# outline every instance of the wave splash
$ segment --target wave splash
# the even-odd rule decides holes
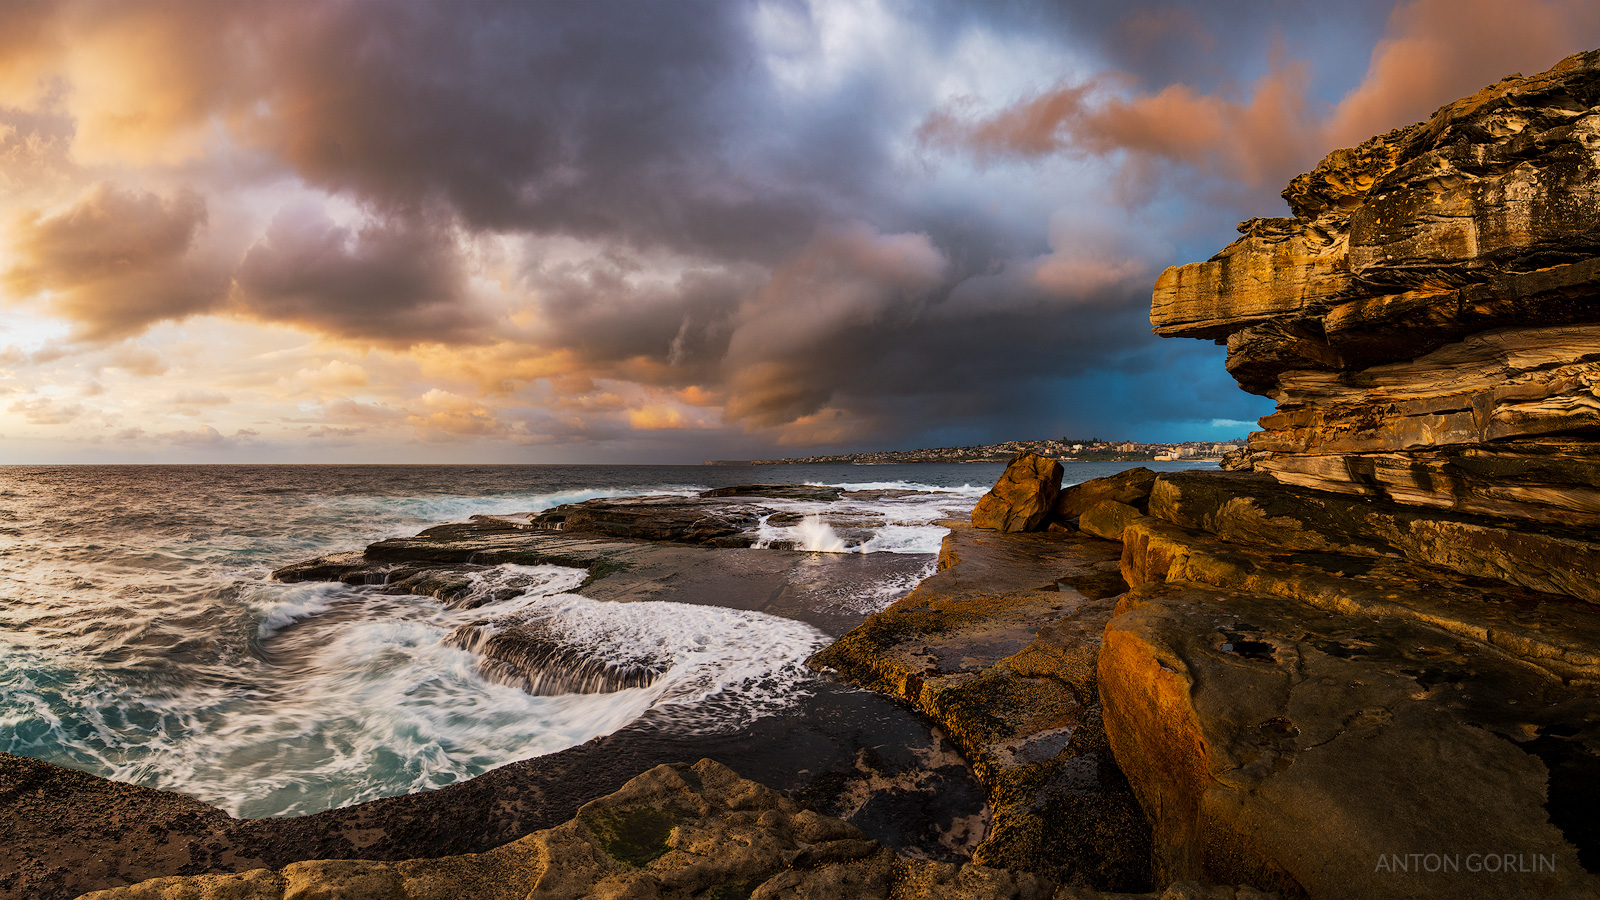
[[[123,780],[185,793],[244,817],[301,815],[376,798],[446,786],[519,759],[551,753],[624,727],[646,715],[680,732],[719,731],[783,710],[804,695],[805,661],[827,638],[811,626],[759,613],[661,602],[607,603],[570,593],[587,573],[562,567],[504,565],[478,573],[474,591],[496,599],[475,608],[443,607],[436,600],[341,585],[256,585],[243,599],[257,614],[249,624],[250,666],[196,681],[112,691],[98,675],[29,651],[0,651],[0,749],[95,771]],[[545,635],[544,656],[492,653],[487,644],[521,628]]]

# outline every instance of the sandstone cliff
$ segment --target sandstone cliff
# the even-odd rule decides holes
[[[1545,523],[1600,525],[1600,462],[1591,443],[1600,425],[1600,181],[1600,51],[1574,55],[1540,76],[1513,76],[1437,111],[1430,120],[1333,153],[1284,190],[1294,217],[1246,221],[1240,238],[1210,260],[1168,269],[1155,286],[1150,319],[1158,334],[1226,341],[1229,369],[1245,389],[1277,400],[1278,412],[1263,419],[1243,463],[1284,483]]]
[[[1592,897],[1600,895],[1600,562],[1600,118],[1600,51],[1575,55],[1536,77],[1514,76],[1440,110],[1430,120],[1333,153],[1284,191],[1295,217],[1244,222],[1241,237],[1209,261],[1169,269],[1155,286],[1150,317],[1158,334],[1226,341],[1229,369],[1243,387],[1279,403],[1231,467],[1256,471],[1160,475],[1142,511],[1108,502],[1082,514],[1081,527],[1122,542],[1121,572],[1128,585],[1104,631],[1097,673],[1107,739],[1150,821],[1158,870],[1166,876],[1240,881],[1302,897]]]

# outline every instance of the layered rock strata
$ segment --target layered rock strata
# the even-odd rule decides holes
[[[937,575],[812,659],[866,686],[903,698],[942,724],[990,791],[995,827],[973,858],[1105,886],[1109,860],[1136,869],[1131,850],[1148,846],[1154,884],[1183,880],[1246,885],[1296,898],[1600,897],[1600,615],[1584,595],[1595,570],[1559,553],[1550,536],[1492,519],[1282,485],[1258,473],[1182,472],[1106,481],[1147,484],[1121,502],[1096,489],[1073,531],[1010,535],[954,525]],[[1128,816],[1123,778],[1143,816]],[[1082,778],[1094,758],[1099,781]]]
[[[1288,484],[1544,523],[1600,525],[1600,459],[1592,441],[1600,426],[1600,103],[1599,51],[1574,55],[1540,76],[1513,76],[1437,111],[1430,120],[1333,153],[1283,192],[1294,217],[1250,220],[1239,226],[1243,236],[1210,260],[1166,270],[1155,286],[1150,317],[1157,334],[1211,339],[1228,344],[1227,367],[1245,389],[1277,400],[1278,408],[1249,439],[1247,456],[1236,461]]]
[[[1440,110],[1428,121],[1332,154],[1284,192],[1294,217],[1244,222],[1241,238],[1209,261],[1167,270],[1154,289],[1151,318],[1158,334],[1225,341],[1229,368],[1243,387],[1279,403],[1231,466],[1255,472],[1177,473],[1155,477],[1143,507],[1105,496],[1079,510],[1079,532],[1121,542],[1120,572],[1130,590],[1119,596],[1098,648],[1096,681],[1107,740],[1150,824],[1157,877],[1247,883],[1297,898],[1600,897],[1600,520],[1600,65],[1599,52],[1574,55],[1543,75],[1510,78]]]
[[[1122,532],[1121,573],[1132,589],[1118,599],[1098,657],[1098,681],[1108,739],[1152,823],[1157,867],[1163,875],[1249,883],[1292,896],[1321,897],[1600,897],[1600,735],[1600,617],[1588,603],[1411,561],[1361,544],[1330,520],[1324,534],[1344,535],[1315,549],[1272,538],[1315,522],[1312,515],[1232,518],[1227,508],[1260,501],[1262,479],[1191,473],[1159,477],[1148,515],[1130,519]],[[1214,502],[1167,502],[1208,482]],[[1375,517],[1401,513],[1397,504],[1378,504]],[[1277,532],[1251,532],[1265,521]]]

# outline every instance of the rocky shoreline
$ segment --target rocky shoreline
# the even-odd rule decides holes
[[[1222,473],[1132,471],[1062,489],[1058,462],[1020,453],[968,523],[952,522],[934,573],[892,606],[864,618],[806,602],[869,568],[909,564],[862,555],[818,566],[810,553],[752,548],[751,529],[783,491],[759,485],[706,496],[587,502],[533,516],[485,518],[286,568],[279,578],[345,581],[464,602],[474,573],[497,563],[578,565],[591,572],[584,593],[602,601],[680,598],[802,619],[839,638],[810,663],[871,693],[827,682],[800,712],[715,741],[677,741],[642,726],[440,790],[289,820],[238,821],[195,801],[0,755],[0,893],[7,897],[188,898],[874,898],[1247,900],[1251,898],[1586,898],[1600,893],[1600,267],[1600,50],[1531,77],[1514,76],[1439,111],[1431,120],[1334,153],[1285,190],[1294,218],[1250,220],[1214,259],[1169,270],[1156,285],[1150,317],[1159,334],[1225,341],[1230,373],[1280,405]],[[582,671],[559,688],[602,689],[656,678],[649,659],[592,667],[534,624],[457,634],[532,691],[549,671]]]
[[[571,818],[580,806],[621,788],[632,778],[656,766],[706,758],[802,799],[811,807],[844,819],[895,851],[930,860],[962,860],[986,831],[987,809],[981,789],[948,739],[892,700],[818,679],[787,715],[762,718],[712,734],[681,734],[649,717],[581,746],[505,766],[463,783],[294,818],[240,819],[182,795],[124,784],[39,761],[0,753],[0,794],[10,815],[0,819],[0,898],[51,900],[165,876],[271,869],[310,859],[399,860],[486,851]],[[914,579],[932,559],[906,554],[827,554],[728,546],[727,523],[773,513],[768,498],[728,488],[700,498],[619,499],[558,508],[537,517],[489,517],[433,528],[413,538],[384,540],[361,552],[318,558],[277,570],[278,579],[339,581],[437,597],[448,605],[495,600],[475,589],[474,576],[502,563],[563,565],[589,569],[584,596],[602,601],[666,600],[764,612],[803,620],[834,636],[860,622],[862,613],[814,599],[843,596],[862,582]],[[581,671],[574,648],[554,646],[534,627],[522,632],[501,623],[492,639],[475,645],[487,664],[524,688],[550,673]],[[608,508],[609,533],[549,528],[551,519]],[[816,490],[779,485],[761,489],[780,500],[815,499]],[[611,690],[619,673],[601,665],[584,690]],[[709,517],[724,525],[685,530],[677,526]],[[473,640],[473,625],[451,636],[464,646]],[[565,683],[545,685],[552,693],[575,688]],[[630,521],[641,531],[630,535],[617,523]]]

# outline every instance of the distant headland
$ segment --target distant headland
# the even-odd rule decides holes
[[[703,464],[725,466],[742,465],[960,463],[1007,462],[1019,452],[1029,452],[1062,460],[1107,461],[1218,460],[1225,454],[1243,447],[1244,439],[1225,442],[1202,441],[1145,443],[1126,441],[1104,441],[1097,438],[1079,439],[1062,438],[1036,441],[1011,441],[989,445],[856,453],[764,460],[711,460]]]

